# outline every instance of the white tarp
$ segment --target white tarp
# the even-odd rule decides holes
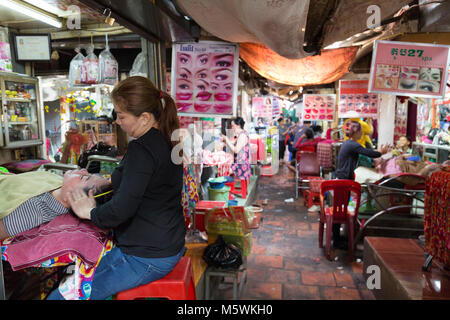
[[[324,31],[324,36],[323,47],[326,47],[338,41],[343,41],[356,34],[364,31],[373,27],[375,17],[379,17],[380,22],[392,16],[400,10],[404,6],[410,3],[412,0],[398,0],[394,1],[390,0],[374,0],[370,1],[364,0],[341,0],[331,19],[325,24]]]
[[[217,37],[230,42],[250,42],[264,45],[285,58],[302,58],[309,55],[303,51],[304,34],[309,6],[309,0],[268,1],[263,0],[177,0],[177,5],[206,31]]]

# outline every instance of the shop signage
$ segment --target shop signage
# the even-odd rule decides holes
[[[379,101],[377,93],[368,93],[369,80],[339,80],[339,91],[338,114],[338,118],[357,118],[361,117],[370,118],[377,118]]]
[[[280,109],[279,102],[277,97],[269,96],[263,97],[252,97],[252,116],[258,118],[260,117],[263,118],[271,119],[272,117],[276,117],[280,115]]]
[[[369,92],[384,93],[408,96],[435,98],[443,97],[445,93],[445,86],[448,74],[447,69],[450,60],[449,53],[450,46],[430,44],[390,41],[375,41],[374,44],[370,77]]]
[[[238,45],[220,42],[201,41],[197,43],[177,43],[173,44],[172,61],[171,90],[171,95],[176,101],[179,115],[195,117],[202,116],[229,117],[236,116],[238,75]]]
[[[307,121],[316,120],[333,121],[335,112],[336,100],[336,94],[304,94],[303,99],[303,111],[302,118]]]

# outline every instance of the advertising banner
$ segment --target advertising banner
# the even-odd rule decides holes
[[[336,100],[336,94],[304,94],[303,99],[303,113],[302,118],[306,121],[316,120],[333,121],[335,112]]]
[[[255,118],[260,118],[258,117],[270,119],[273,117],[279,116],[281,112],[278,99],[277,97],[269,96],[262,97],[252,97],[252,116]]]
[[[377,93],[368,93],[369,80],[339,80],[339,91],[338,114],[338,118],[357,118],[361,117],[372,118],[377,118],[379,101]]]
[[[176,101],[179,115],[186,116],[202,116],[231,117],[236,115],[238,75],[238,45],[220,42],[201,41],[197,43],[176,43],[173,45],[172,58],[171,95]]]
[[[369,92],[384,93],[406,96],[426,97],[433,98],[443,97],[445,93],[445,86],[447,79],[447,67],[449,63],[449,45],[441,45],[417,43],[390,41],[375,41],[374,45],[370,75]]]

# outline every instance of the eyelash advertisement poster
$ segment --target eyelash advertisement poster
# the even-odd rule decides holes
[[[443,97],[445,93],[445,85],[448,77],[447,70],[447,66],[449,63],[449,45],[443,45],[390,41],[375,41],[373,49],[372,62],[370,74],[369,92],[394,94],[398,95],[419,97],[438,98]]]
[[[308,121],[312,120],[316,120],[333,121],[335,112],[336,100],[336,94],[303,94],[303,119]]]
[[[368,93],[369,80],[339,80],[339,91],[338,114],[338,118],[355,118],[360,117],[377,118],[378,114],[379,98],[377,93]]]
[[[231,117],[236,115],[238,75],[238,45],[228,43],[205,41],[201,41],[197,43],[175,43],[172,48],[172,77],[171,94],[174,98],[177,105],[179,115],[186,116],[200,116]]]

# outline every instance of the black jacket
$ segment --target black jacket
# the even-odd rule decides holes
[[[336,173],[336,177],[339,179],[345,179],[354,180],[354,172],[358,164],[359,154],[362,154],[372,158],[376,158],[381,157],[381,153],[377,151],[362,147],[360,144],[352,140],[346,140],[342,145],[340,149],[338,157],[338,161]]]
[[[113,198],[105,204],[91,210],[91,220],[100,228],[113,228],[115,239],[118,245],[124,253],[141,257],[154,258],[173,256],[181,250],[185,243],[185,226],[181,202],[181,196],[183,180],[183,169],[181,165],[175,165],[171,160],[171,151],[168,143],[157,129],[152,128],[147,133],[128,144],[127,152],[119,165],[114,171],[111,178],[114,192]]]

